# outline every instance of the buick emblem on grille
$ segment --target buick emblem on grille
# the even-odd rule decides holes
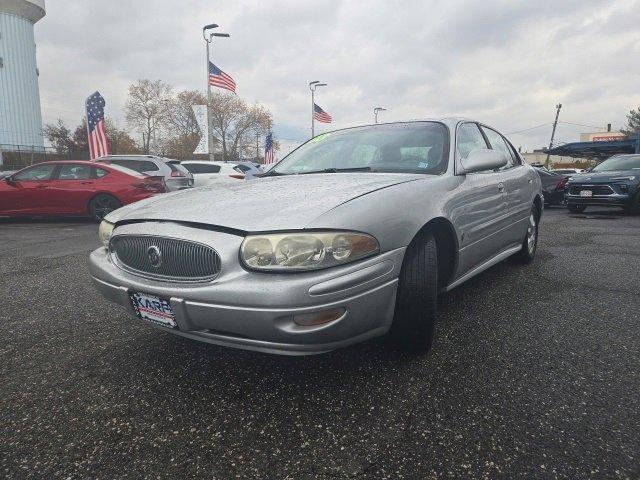
[[[162,263],[162,255],[160,250],[157,246],[153,245],[147,249],[147,253],[151,266],[155,268],[159,268]]]

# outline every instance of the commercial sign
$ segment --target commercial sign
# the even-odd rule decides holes
[[[196,154],[209,154],[208,136],[207,107],[206,105],[193,105],[192,108],[201,133],[201,138],[199,143],[193,153]]]

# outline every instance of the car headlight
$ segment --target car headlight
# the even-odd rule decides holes
[[[107,221],[103,220],[100,224],[98,233],[100,241],[102,242],[105,247],[108,247],[112,232],[115,226],[114,224]]]
[[[616,181],[623,180],[633,181],[635,180],[635,176],[623,176],[621,177],[617,177],[611,178],[612,181]]]
[[[254,235],[247,236],[243,242],[241,248],[240,256],[243,263],[248,269],[271,271],[301,271],[321,269],[344,264],[355,261],[379,252],[379,244],[375,238],[366,234],[355,232],[337,232],[303,232],[276,234]]]

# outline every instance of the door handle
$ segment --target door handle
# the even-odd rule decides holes
[[[94,183],[92,182],[89,181],[85,182],[81,182],[82,185],[90,185]]]
[[[39,185],[35,188],[40,189],[44,189],[48,188],[48,186],[44,185]]]
[[[499,192],[503,192],[505,191],[505,187],[503,183],[501,181],[498,185],[498,190]]]

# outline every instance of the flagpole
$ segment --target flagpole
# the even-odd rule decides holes
[[[314,136],[314,126],[315,119],[314,115],[315,111],[315,101],[314,99],[315,89],[320,86],[326,86],[326,83],[320,83],[320,81],[313,81],[309,83],[309,88],[311,92],[311,138],[315,137]]]

